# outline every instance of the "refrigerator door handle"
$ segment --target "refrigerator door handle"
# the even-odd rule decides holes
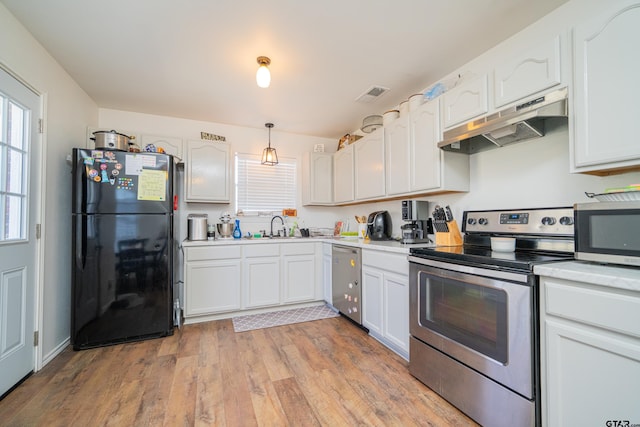
[[[76,238],[80,237],[78,243],[80,243],[80,250],[76,252],[76,263],[78,268],[82,269],[86,266],[87,250],[87,231],[88,215],[79,215],[80,219],[78,226],[82,227],[76,235]]]

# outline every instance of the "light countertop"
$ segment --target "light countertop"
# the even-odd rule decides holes
[[[235,245],[272,244],[309,243],[321,242],[354,247],[404,254],[409,254],[410,248],[421,247],[435,247],[435,244],[430,243],[418,244],[404,244],[394,240],[384,241],[377,241],[352,238],[309,237],[311,238],[274,238],[276,239],[262,238],[223,239],[200,241],[190,241],[186,240],[181,242],[181,246],[186,247],[214,246]]]
[[[562,279],[615,288],[640,292],[640,268],[634,267],[601,264],[583,261],[569,261],[539,265],[534,267],[534,273],[538,275]]]

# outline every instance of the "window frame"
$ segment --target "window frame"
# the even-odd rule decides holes
[[[249,217],[270,216],[281,213],[283,209],[297,209],[298,201],[299,180],[298,175],[298,158],[278,156],[280,162],[276,165],[265,165],[261,164],[261,156],[249,153],[234,152],[234,203],[236,215],[240,216]],[[289,185],[288,191],[278,190],[279,193],[286,194],[286,197],[282,197],[281,203],[286,204],[285,206],[269,206],[263,205],[254,209],[248,209],[245,201],[241,201],[242,198],[249,198],[251,201],[251,196],[240,196],[241,188],[241,180],[245,179],[244,175],[250,171],[245,167],[240,166],[240,162],[247,162],[254,171],[260,170],[266,174],[259,177],[255,177],[247,176],[247,180],[257,179],[264,180],[270,172],[280,172],[289,168],[289,173],[284,176],[277,177],[270,185]],[[257,200],[251,203],[259,203]]]

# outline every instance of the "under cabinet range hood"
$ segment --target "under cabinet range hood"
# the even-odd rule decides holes
[[[508,108],[474,121],[455,127],[444,132],[442,141],[437,144],[439,148],[449,151],[471,154],[529,139],[544,136],[545,131],[554,126],[563,125],[567,123],[568,110],[567,105],[567,89],[563,88],[527,102]]]

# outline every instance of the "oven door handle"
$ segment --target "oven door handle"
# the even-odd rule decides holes
[[[489,269],[469,266],[423,258],[409,255],[408,258],[409,262],[417,264],[456,272],[466,274],[488,277],[494,279],[499,279],[526,284],[528,281],[528,275],[526,274],[517,273],[496,269]]]

